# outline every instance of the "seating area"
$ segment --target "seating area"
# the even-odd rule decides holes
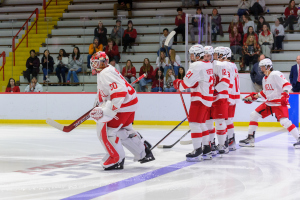
[[[92,0],[74,0],[69,2],[67,9],[64,9],[62,17],[58,17],[57,25],[50,22],[48,39],[44,40],[34,39],[40,36],[30,35],[30,46],[40,45],[37,51],[41,54],[37,57],[41,58],[45,49],[49,49],[51,56],[54,58],[58,56],[59,49],[65,49],[68,54],[72,53],[74,46],[78,47],[83,55],[85,72],[89,45],[93,42],[94,34],[94,29],[97,25],[100,19],[106,28],[108,37],[116,23],[116,19],[113,14],[113,4],[118,1],[100,0],[101,1]],[[135,0],[133,3],[132,15],[131,19],[138,34],[132,51],[135,53],[122,53],[119,65],[124,68],[126,60],[130,59],[135,67],[138,74],[143,62],[144,58],[149,58],[150,62],[155,70],[156,64],[157,52],[159,48],[159,39],[164,28],[168,28],[171,32],[175,27],[174,21],[177,14],[176,9],[182,5],[180,0],[173,1]],[[0,7],[0,44],[1,52],[5,51],[7,55],[11,55],[11,45],[12,25],[8,20],[12,18],[16,18],[18,22],[13,23],[13,34],[15,35],[26,20],[35,7],[42,11],[42,0],[34,0],[22,1],[22,5],[18,4],[18,0],[6,0],[2,7]],[[290,67],[294,64],[297,55],[300,43],[299,30],[299,24],[296,24],[294,34],[286,31],[283,44],[284,48],[280,53],[272,54],[272,59],[274,64],[274,68],[283,71],[290,71]],[[230,45],[228,27],[234,15],[237,11],[238,0],[211,0],[212,7],[207,7],[201,11],[205,14],[211,14],[213,8],[217,8],[222,17],[222,24],[224,32],[224,37],[217,36],[217,42],[212,44],[213,47]],[[288,3],[277,0],[266,0],[266,13],[268,9],[270,11],[263,16],[270,25],[274,24],[275,18],[283,17],[284,10]],[[79,76],[80,83],[85,83],[86,88],[91,87],[93,90],[96,86],[96,79],[91,74],[81,73]],[[172,46],[180,57],[183,64],[185,61],[185,51],[186,47],[182,43],[181,35],[179,35],[179,44]],[[82,91],[82,86],[72,87],[58,86],[49,86],[49,91]],[[195,14],[195,7],[184,7],[183,12],[190,14]],[[20,78],[21,90],[26,87],[26,83],[20,71],[18,71]],[[16,66],[24,66],[24,71],[26,61],[16,59]],[[57,78],[54,74],[50,76],[50,83],[58,82]],[[29,51],[24,52],[18,52],[18,56],[25,56],[29,57]],[[127,11],[118,10],[118,15],[127,16]],[[43,33],[47,35],[47,27],[45,23],[42,23]],[[128,19],[123,19],[122,26],[126,29]],[[37,80],[41,82],[43,76],[41,72]],[[200,1],[199,6],[206,5],[206,1]],[[191,39],[189,34],[189,42],[188,47],[191,47]],[[81,20],[84,17],[89,18],[85,21]],[[119,47],[119,51],[122,52],[122,47]],[[25,34],[24,29],[20,35]],[[237,66],[240,62],[236,60]],[[297,6],[300,3],[296,1]]]

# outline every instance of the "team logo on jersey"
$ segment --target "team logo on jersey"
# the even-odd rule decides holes
[[[265,87],[266,90],[274,90],[271,84],[266,84]]]

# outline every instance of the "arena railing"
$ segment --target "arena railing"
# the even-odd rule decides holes
[[[12,40],[12,44],[13,60],[13,66],[15,66],[15,52],[20,45],[26,37],[26,47],[28,47],[28,35],[30,31],[31,31],[35,24],[36,26],[36,35],[37,33],[37,27],[38,25],[39,11],[37,7],[32,13],[29,18],[28,18],[24,24],[20,29],[17,34],[16,34]],[[15,40],[18,35],[21,31],[21,29],[22,31],[25,25],[26,27],[26,33],[24,37],[22,39],[17,46],[16,48],[15,46]],[[34,14],[36,15],[36,19],[34,23],[32,24],[30,29],[28,31],[28,23],[31,18]]]
[[[4,80],[4,68],[6,61],[6,54],[4,50],[0,55],[0,59],[2,56],[2,68],[1,66],[0,71],[3,70],[3,82]]]
[[[53,0],[49,0],[48,4],[47,5],[46,0],[43,0],[43,5],[44,13],[44,17],[46,17],[46,10],[48,6],[49,6],[52,1]],[[56,1],[56,6],[57,4],[57,0]]]

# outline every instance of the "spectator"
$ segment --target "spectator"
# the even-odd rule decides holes
[[[99,38],[99,44],[102,44],[103,46],[103,47],[107,45],[107,30],[103,25],[102,21],[100,21],[99,20],[98,25],[94,30],[94,36],[95,38]]]
[[[148,58],[145,58],[143,64],[143,65],[140,69],[139,76],[142,76],[145,72],[146,76],[139,81],[140,88],[141,92],[145,92],[145,90],[149,88],[147,88],[147,83],[151,83],[152,82],[153,68],[150,64],[150,62]]]
[[[6,89],[5,92],[7,93],[20,92],[20,88],[19,87],[15,85],[15,80],[12,78],[10,78]]]
[[[253,16],[254,15],[256,20],[258,20],[258,15],[264,12],[265,6],[265,1],[263,0],[252,0],[251,2],[251,6],[250,10],[252,14],[253,12]]]
[[[121,45],[121,39],[124,33],[124,28],[121,27],[121,22],[118,18],[116,21],[116,27],[115,25],[111,32],[111,36],[110,34],[111,39],[113,39],[118,46]]]
[[[299,74],[300,67],[299,69],[300,63],[300,55],[298,55],[296,59],[297,64],[292,66],[291,71],[289,76],[290,82],[291,83],[293,88],[293,92],[300,92],[300,72]]]
[[[173,75],[174,73],[172,69],[168,69],[166,75],[164,79],[164,92],[176,92],[176,90],[173,86],[173,82],[175,79],[174,75]]]
[[[168,53],[171,48],[173,44],[173,39],[172,37],[168,45],[168,50],[166,51],[167,46],[166,48],[164,45],[166,40],[169,34],[169,31],[166,27],[163,31],[163,35],[160,38],[160,48],[157,53],[157,56],[159,56],[159,52],[162,51],[163,51],[167,54],[165,55],[168,56]]]
[[[255,28],[254,23],[248,15],[244,15],[242,16],[243,20],[243,23],[242,21],[243,26],[243,30],[244,34],[247,33],[248,29],[248,27],[252,26],[250,27],[252,27],[254,32],[255,32]]]
[[[155,77],[153,81],[151,92],[161,92],[163,91],[164,83],[164,79],[163,72],[161,70],[157,70],[156,73]]]
[[[247,40],[243,47],[244,57],[244,62],[246,67],[246,71],[249,71],[249,68],[250,62],[256,63],[258,59],[258,57],[260,53],[260,47],[257,43],[254,36],[252,35],[250,35],[247,39]],[[243,68],[242,70],[244,70]]]
[[[187,1],[190,2],[188,4],[184,1],[186,0],[180,0],[182,1],[182,5],[183,7],[186,6],[196,6],[194,7],[199,6],[199,0],[195,0],[195,4],[192,3],[192,0]],[[209,0],[208,1],[209,3]]]
[[[123,67],[122,74],[127,81],[127,82],[131,83],[135,81],[136,79],[136,70],[134,66],[132,64],[131,60],[127,60],[126,65],[127,66]],[[134,84],[133,87],[135,87]]]
[[[67,77],[67,83],[70,83],[70,77],[72,73],[73,75],[74,83],[78,83],[79,81],[77,75],[79,73],[82,71],[83,59],[81,55],[80,56],[80,51],[78,47],[74,47],[72,55],[70,56],[69,63],[70,68]]]
[[[192,41],[192,44],[195,44],[195,33],[199,33],[199,38],[197,43],[199,44],[201,43],[204,32],[203,27],[204,29],[204,24],[205,20],[203,16],[202,11],[200,7],[198,7],[196,11],[196,15],[200,15],[197,17],[192,17],[192,23],[193,27],[190,30],[191,37]],[[201,20],[199,16],[201,15]]]
[[[111,39],[108,39],[108,44],[105,49],[105,52],[108,57],[109,57],[109,61],[111,61],[113,58],[117,64],[118,62],[119,64],[120,56],[119,52],[118,47],[115,42]]]
[[[114,4],[114,17],[117,17],[117,10],[119,9],[128,10],[128,17],[131,18],[132,16],[132,10],[131,12],[132,6],[132,0],[118,0],[118,3]]]
[[[61,83],[61,76],[63,80],[63,83],[66,83],[66,80],[65,73],[68,72],[68,65],[69,61],[68,60],[68,56],[65,50],[64,49],[60,49],[59,54],[56,60],[55,59],[55,63],[54,65],[56,68],[56,74],[58,78],[59,81],[57,82]]]
[[[252,35],[254,36],[257,43],[258,43],[258,36],[254,31],[253,27],[251,26],[249,26],[248,29],[247,33],[245,34],[243,40],[243,44],[244,44],[249,36]]]
[[[215,7],[212,11],[212,37],[213,35],[212,41],[216,41],[217,34],[218,35],[219,35],[223,37],[223,31],[221,22],[222,18],[221,20],[221,15],[218,14],[218,11]]]
[[[256,92],[260,92],[263,88],[262,87],[262,82],[264,76],[266,76],[262,73],[258,71],[260,71],[259,66],[259,62],[264,59],[265,59],[265,57],[262,53],[259,58],[258,62],[257,62],[254,64],[252,70],[251,68],[250,76],[252,81],[254,85],[255,90]]]
[[[241,42],[241,35],[242,34],[238,33],[238,30],[236,26],[234,26],[232,31],[229,35],[230,43],[230,48],[233,53],[232,58],[233,61],[235,56],[233,55],[239,54],[241,58],[242,54],[242,48],[240,44]]]
[[[49,82],[48,75],[50,73],[52,73],[54,68],[53,69],[54,63],[53,57],[50,56],[50,54],[49,50],[44,50],[44,52],[43,56],[41,60],[42,68],[44,76],[43,77],[43,82],[45,83],[46,81]]]
[[[101,44],[99,44],[99,38],[95,37],[94,40],[94,41],[91,45],[90,43],[89,50],[89,55],[87,57],[87,67],[90,71],[91,66],[90,68],[90,60],[93,54],[99,51],[103,51],[103,45]]]
[[[247,1],[249,0],[240,0],[240,2],[238,6],[238,8],[239,8],[237,13],[240,18],[243,16],[241,15],[249,15],[250,1],[251,0]]]
[[[294,30],[293,24],[296,23],[298,23],[298,17],[297,15],[298,9],[295,5],[295,1],[294,0],[290,0],[289,5],[285,10],[284,16],[285,14],[285,19],[284,28],[286,28],[289,24],[289,30]],[[292,34],[295,32],[291,32]]]
[[[266,57],[270,58],[271,56],[271,49],[274,42],[273,35],[269,30],[266,24],[264,24],[263,27],[263,31],[260,33],[259,38],[259,43],[261,46],[262,52]]]
[[[182,67],[179,67],[178,79],[183,80],[183,79],[185,76],[185,71],[184,67],[180,66]]]
[[[117,71],[121,72],[120,66],[118,65],[114,59],[110,60],[110,65],[111,65],[117,69]]]
[[[177,38],[178,34],[181,34],[183,39],[183,43],[185,44],[185,16],[186,16],[184,12],[183,13],[182,8],[177,8],[177,12],[178,14],[175,19],[175,25],[178,27],[173,30],[177,33],[174,36],[174,43],[175,41],[174,45],[177,45]]]
[[[260,34],[263,30],[263,24],[266,24],[268,27],[270,31],[270,27],[269,23],[266,22],[264,17],[262,16],[260,16],[258,22],[257,27],[257,31],[256,29],[257,34]]]
[[[29,85],[25,88],[25,92],[43,92],[43,88],[41,84],[38,83],[36,77],[33,77],[31,81],[31,83],[29,83]]]
[[[123,53],[125,53],[127,49],[128,44],[129,45],[129,49],[133,48],[131,47],[132,43],[134,43],[137,36],[137,32],[136,29],[133,28],[133,24],[131,20],[129,20],[128,23],[128,28],[124,31],[123,38],[124,47],[123,48]]]
[[[157,67],[157,68],[154,73],[155,73],[154,76],[155,76],[156,72],[159,68],[163,68],[161,70],[162,72],[167,71],[167,69],[171,68],[170,63],[170,61],[168,57],[166,57],[166,53],[164,52],[160,52],[160,57],[157,57],[156,63]]]
[[[36,50],[31,50],[30,53],[30,57],[27,59],[26,66],[27,69],[25,73],[26,73],[24,77],[27,77],[28,83],[30,83],[30,75],[31,73],[33,77],[37,77],[37,75],[39,72],[40,61],[38,57],[36,56],[35,51]]]
[[[176,77],[178,76],[178,72],[179,68],[181,65],[181,60],[179,56],[180,55],[177,55],[175,50],[173,49],[172,48],[169,52],[171,65],[173,67]],[[165,77],[167,73],[167,72],[166,68],[164,71],[165,71]]]
[[[234,26],[236,26],[238,30],[238,33],[240,33],[242,37],[244,34],[243,29],[243,25],[239,20],[238,16],[235,15],[233,18],[233,19],[228,28],[228,33],[231,33]]]
[[[282,44],[284,37],[284,29],[283,25],[280,24],[279,19],[276,19],[275,24],[276,25],[272,25],[271,30],[272,33],[274,37],[274,48],[275,52],[279,52],[278,53],[280,52],[276,50],[282,50]]]

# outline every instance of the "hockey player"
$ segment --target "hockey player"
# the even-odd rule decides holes
[[[230,81],[227,63],[225,62],[226,56],[226,51],[224,47],[217,47],[215,53],[219,54],[218,55],[218,61],[214,61],[213,72],[214,72],[215,82],[214,101],[212,107],[212,114],[215,121],[216,128],[218,141],[218,153],[221,154],[228,153],[229,151],[228,145],[226,128],[227,128],[225,120],[228,118],[228,108],[229,104],[228,103],[229,93],[228,93],[230,85]]]
[[[192,63],[189,68],[183,80],[176,79],[173,84],[175,89],[177,89],[181,91],[191,87],[191,104],[189,112],[189,125],[191,130],[191,134],[194,151],[186,155],[187,161],[193,162],[202,161],[202,135],[207,133],[203,133],[202,126],[205,122],[207,117],[208,111],[212,104],[213,100],[213,70],[212,65],[210,61],[203,61],[204,55],[204,49],[202,45],[194,45],[189,49],[190,56]],[[204,157],[204,159],[211,159],[212,157],[209,151]]]
[[[283,74],[279,71],[273,71],[272,61],[267,58],[260,61],[259,65],[261,72],[265,74],[265,77],[263,79],[263,90],[259,93],[253,93],[244,98],[246,99],[245,103],[251,103],[259,98],[263,98],[266,99],[266,102],[262,104],[253,111],[250,115],[250,121],[247,138],[239,141],[239,145],[243,147],[254,147],[255,137],[255,133],[257,129],[258,125],[258,118],[264,118],[274,113],[277,119],[283,127],[285,127],[297,141],[294,145],[295,148],[300,148],[300,140],[298,130],[294,124],[289,120],[288,106],[289,92],[292,88],[291,84],[286,80]]]
[[[136,95],[136,91],[134,89],[114,67],[108,64],[108,58],[105,52],[99,52],[94,54],[91,59],[91,65],[93,69],[97,71],[97,98],[102,105],[93,109],[89,115],[97,122],[97,135],[107,153],[101,162],[101,163],[105,170],[123,169],[125,158],[125,153],[123,147],[124,145],[134,156],[134,160],[143,163],[155,160],[150,149],[151,145],[142,138],[140,134],[133,129],[132,124],[135,113],[138,107],[138,99]]]
[[[231,151],[235,151],[236,149],[235,137],[234,132],[234,127],[233,120],[235,113],[236,103],[240,102],[240,98],[239,79],[238,70],[235,64],[236,63],[230,62],[231,58],[231,50],[229,47],[225,47],[226,53],[226,61],[229,68],[228,71],[228,75],[230,79],[230,83],[231,83],[229,91],[229,96],[228,103],[229,101],[228,114],[228,119],[226,119],[227,131],[229,142],[228,140],[229,150]]]

